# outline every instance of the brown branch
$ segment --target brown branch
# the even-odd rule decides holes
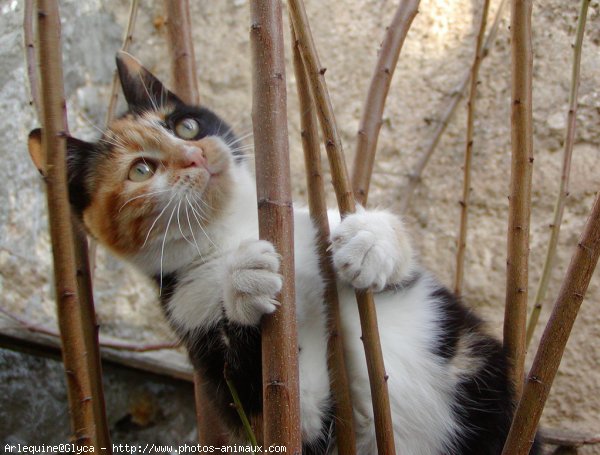
[[[33,22],[34,0],[25,0],[24,7],[24,20],[23,24],[27,71],[29,83],[30,97],[30,103],[35,109],[39,118],[41,119],[41,109],[39,95],[39,79],[36,64],[36,59],[35,40],[33,26]]]
[[[600,191],[596,196],[595,202],[569,266],[551,315],[543,334],[518,405],[503,452],[504,455],[527,454],[531,446],[543,409],[561,360],[566,344],[600,255]]]
[[[506,296],[504,327],[504,345],[511,361],[510,370],[517,399],[522,391],[524,374],[526,318],[527,314],[529,233],[531,204],[531,184],[533,163],[532,118],[532,66],[531,27],[532,0],[512,0],[511,17],[512,77],[512,106],[511,125],[512,151],[508,230]]]
[[[578,21],[575,44],[572,49],[574,54],[569,99],[569,108],[567,118],[567,125],[565,137],[562,169],[559,189],[555,204],[553,220],[551,226],[551,234],[542,273],[535,296],[534,303],[527,328],[526,343],[529,347],[538,320],[547,289],[554,261],[566,199],[569,193],[569,179],[572,155],[575,138],[578,90],[579,86],[581,54],[589,0],[582,0]]]
[[[281,304],[276,312],[262,318],[263,398],[264,443],[267,447],[274,444],[286,446],[291,453],[300,453],[302,449],[300,427],[299,390],[298,386],[297,331],[295,316],[294,263],[293,244],[293,222],[288,145],[286,84],[281,4],[279,0],[252,0],[250,4],[251,16],[250,36],[253,67],[253,102],[252,113],[255,149],[255,159],[260,239],[269,240],[282,255],[281,270],[284,280],[283,287],[278,298]]]
[[[357,146],[354,161],[352,180],[353,191],[358,204],[366,205],[370,181],[373,170],[378,138],[381,126],[385,104],[395,68],[406,36],[414,18],[417,14],[420,0],[401,0],[391,24],[387,29],[379,52],[379,56],[371,82],[365,103],[357,137]]]
[[[184,102],[193,105],[198,105],[200,101],[197,79],[195,56],[194,52],[188,0],[164,0],[164,4],[167,17],[167,22],[168,38],[172,54],[171,57],[171,71],[173,84],[175,92]]]
[[[326,286],[324,294],[328,312],[328,365],[331,377],[335,414],[335,429],[338,452],[350,455],[356,454],[356,447],[351,394],[344,354],[344,345],[335,272],[328,247],[330,234],[321,159],[318,125],[312,97],[296,36],[292,26],[291,31],[293,46],[293,61],[296,78],[301,116],[301,132],[307,180],[309,210],[318,233],[320,263]]]
[[[467,88],[471,73],[470,68],[461,80],[450,94],[450,97],[446,106],[439,117],[435,122],[436,126],[425,146],[422,148],[423,152],[417,163],[413,169],[408,175],[408,181],[400,203],[400,212],[403,213],[408,209],[413,195],[421,180],[424,170],[437,147],[437,146],[457,108]],[[495,41],[506,0],[502,0],[498,7],[492,27],[491,27],[482,50],[482,60],[489,54],[489,50]]]
[[[126,52],[128,51],[133,39],[133,32],[137,16],[139,0],[132,0],[131,2],[128,23],[124,34],[123,43],[120,50]],[[111,90],[106,116],[106,125],[110,125],[114,119],[118,97],[119,79],[117,70],[114,69]]]
[[[315,102],[328,156],[335,192],[342,217],[355,211],[355,203],[346,168],[342,147],[324,77],[325,70],[321,67],[302,0],[289,0],[288,5],[291,19],[297,38]],[[379,454],[393,455],[395,452],[394,437],[387,384],[388,377],[385,371],[378,330],[376,311],[371,291],[357,291],[356,293],[364,346],[373,404],[375,430]]]
[[[169,0],[164,0],[164,6],[167,16],[168,39],[170,50],[173,90],[187,104],[197,105],[200,101],[191,28],[188,0],[173,1]],[[206,445],[220,445],[226,441],[224,424],[221,419],[220,413],[212,403],[205,386],[201,371],[194,369],[194,383],[195,403],[199,443]]]
[[[68,198],[66,176],[66,139],[67,135],[60,41],[60,22],[57,1],[37,0],[37,26],[39,37],[39,58],[42,116],[42,146],[46,163],[45,169],[49,223],[53,256],[58,321],[63,349],[63,361],[66,374],[71,423],[74,439],[77,443],[102,447],[111,447],[107,428],[101,384],[101,371],[98,359],[98,343],[90,289],[84,289],[85,283],[79,284],[76,279],[78,268],[84,265],[75,256],[84,254],[81,242],[76,248]]]
[[[460,296],[462,288],[464,276],[464,267],[466,247],[467,228],[468,216],[468,210],[471,188],[471,169],[472,163],[475,109],[478,81],[478,74],[482,58],[483,44],[490,1],[484,0],[482,9],[473,62],[471,68],[469,96],[467,104],[467,123],[466,142],[464,164],[463,194],[460,203],[461,208],[460,215],[460,224],[457,245],[456,270],[454,290],[456,295]]]

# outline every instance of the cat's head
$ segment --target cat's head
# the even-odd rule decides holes
[[[196,243],[194,236],[217,218],[229,201],[236,176],[245,165],[238,141],[227,124],[208,109],[186,105],[136,60],[127,54],[119,53],[117,63],[122,88],[130,110],[111,124],[97,142],[92,143],[69,137],[67,141],[67,159],[69,194],[73,211],[83,222],[89,233],[114,252],[125,257],[137,255],[141,250],[156,251],[166,242],[177,241]],[[41,154],[41,133],[39,129],[30,132],[29,147],[34,161],[42,173]]]

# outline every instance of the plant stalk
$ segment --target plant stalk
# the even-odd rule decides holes
[[[253,99],[252,114],[255,149],[255,160],[260,238],[271,242],[281,254],[281,271],[284,281],[278,300],[281,304],[275,313],[262,317],[261,331],[263,368],[263,414],[264,446],[285,445],[290,453],[300,453],[302,449],[300,425],[297,330],[295,316],[293,209],[292,205],[288,146],[287,103],[282,16],[280,0],[251,0],[250,5],[251,19],[250,36],[253,71]]]
[[[514,383],[516,398],[520,396],[523,386],[525,357],[526,353],[525,338],[527,310],[529,239],[531,204],[531,185],[533,161],[532,76],[531,15],[532,11],[532,0],[512,0],[511,6],[512,90],[512,106],[511,125],[512,151],[508,230],[506,296],[504,326],[504,344],[510,360],[510,375]]]
[[[580,78],[580,68],[582,48],[588,7],[591,0],[582,0],[579,15],[576,33],[576,38],[573,50],[574,55],[572,68],[571,85],[569,96],[569,108],[567,116],[567,126],[565,136],[563,160],[560,184],[556,199],[550,237],[548,245],[542,273],[535,295],[534,304],[527,327],[526,340],[526,345],[529,346],[537,324],[549,282],[554,263],[562,219],[566,202],[569,192],[569,180],[572,154],[575,138],[578,91]]]
[[[457,296],[461,295],[464,278],[464,268],[467,236],[468,210],[471,188],[471,173],[474,139],[474,129],[475,107],[477,92],[479,68],[481,64],[484,38],[490,1],[491,0],[484,0],[481,14],[479,29],[476,40],[476,45],[474,57],[471,69],[469,95],[467,106],[467,121],[466,142],[464,163],[463,194],[460,203],[460,222],[457,246],[456,271],[454,287],[454,291]]]
[[[571,260],[549,320],[544,331],[515,414],[508,437],[502,455],[524,455],[529,453],[541,415],[562,357],[564,350],[600,255],[600,193],[598,193],[592,210]]]
[[[315,102],[331,170],[332,178],[340,213],[342,217],[355,211],[355,202],[349,180],[341,143],[337,129],[335,118],[324,77],[325,70],[321,67],[308,22],[303,2],[299,0],[290,0],[288,4],[290,16],[297,38]],[[379,454],[395,455],[394,437],[387,384],[388,377],[385,371],[377,323],[376,311],[372,292],[357,290],[356,294],[362,332],[362,340],[364,346],[373,404],[375,430]]]

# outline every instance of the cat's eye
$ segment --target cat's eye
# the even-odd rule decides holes
[[[191,118],[184,118],[178,122],[175,126],[175,133],[181,138],[186,140],[190,140],[195,139],[198,135],[200,131],[200,125],[195,119]]]
[[[128,176],[129,180],[136,182],[141,182],[147,180],[152,177],[156,169],[154,163],[144,160],[135,162],[130,168]]]

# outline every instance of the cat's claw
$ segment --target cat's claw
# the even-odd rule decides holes
[[[401,221],[396,217],[386,212],[368,211],[361,209],[356,213],[348,216],[331,232],[331,247],[334,265],[338,275],[342,280],[349,283],[357,289],[372,289],[377,292],[382,291],[386,286],[398,284],[409,275],[412,269],[413,259],[413,252]]]
[[[279,304],[275,297],[280,291],[282,286],[282,278],[279,273],[280,257],[270,242],[258,240],[246,240],[228,256],[225,271],[226,275],[225,279],[224,304],[227,317],[231,320],[244,325],[257,325],[262,315],[273,313]]]

